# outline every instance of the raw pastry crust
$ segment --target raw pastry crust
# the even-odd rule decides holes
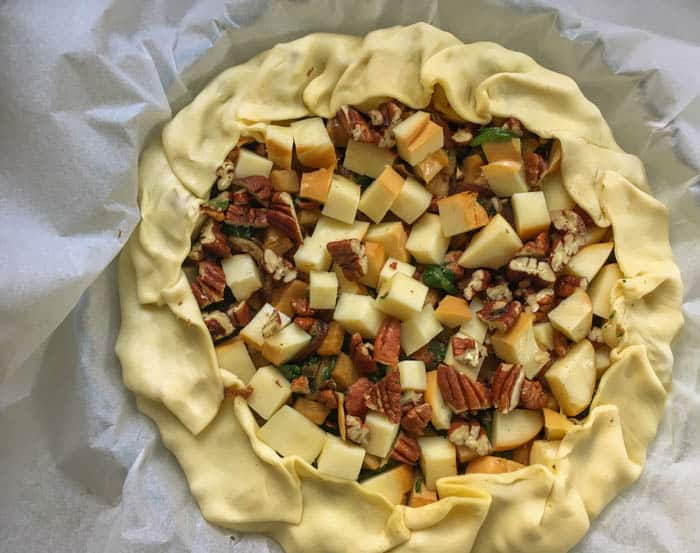
[[[580,540],[601,510],[641,473],[648,444],[654,438],[671,382],[672,355],[670,344],[682,325],[680,276],[669,246],[667,209],[650,195],[641,160],[620,150],[599,110],[587,100],[572,79],[539,66],[531,58],[490,43],[464,44],[451,35],[423,23],[374,31],[364,38],[319,33],[270,49],[244,64],[224,71],[166,125],[160,137],[148,146],[142,155],[139,186],[142,220],[119,259],[122,325],[117,345],[125,383],[137,396],[139,408],[156,422],[166,447],[178,458],[205,519],[231,529],[268,533],[288,552],[372,552],[564,552]],[[493,117],[514,116],[538,136],[559,138],[564,153],[560,177],[569,193],[599,226],[613,226],[616,259],[625,276],[613,291],[619,343],[612,351],[613,364],[602,378],[586,421],[565,435],[552,470],[539,464],[501,475],[475,474],[444,478],[438,484],[441,501],[418,509],[395,506],[354,482],[343,482],[319,475],[313,467],[296,458],[282,458],[256,437],[257,426],[243,398],[223,399],[223,386],[213,346],[181,267],[199,218],[199,206],[215,179],[215,170],[242,133],[264,139],[266,123],[314,115],[331,117],[342,104],[369,106],[392,96],[414,108],[426,107],[438,85],[452,117],[485,124]]]

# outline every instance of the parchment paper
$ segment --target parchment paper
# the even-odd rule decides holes
[[[467,41],[492,40],[531,55],[543,65],[571,76],[602,110],[622,147],[644,159],[654,193],[671,208],[671,242],[684,278],[686,328],[675,346],[674,391],[641,480],[604,511],[576,552],[695,553],[700,550],[699,402],[700,282],[700,98],[700,46],[695,37],[700,10],[694,0],[677,0],[671,3],[594,1],[581,6],[590,17],[579,16],[569,2],[557,2],[558,11],[545,2],[445,1],[274,1],[203,2],[99,0],[89,3],[19,1],[0,4],[0,458],[0,552],[277,552],[277,545],[257,536],[239,537],[205,523],[191,498],[179,466],[159,442],[154,426],[136,411],[133,399],[121,385],[120,368],[113,351],[119,320],[115,257],[137,222],[136,173],[139,153],[147,136],[190,100],[214,74],[276,44],[317,30],[363,34],[375,28],[424,20],[433,23]]]

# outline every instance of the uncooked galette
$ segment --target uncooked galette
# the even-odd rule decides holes
[[[489,43],[466,44],[426,24],[375,31],[363,39],[337,35],[313,35],[275,48],[219,76],[147,146],[141,162],[140,199],[143,219],[119,262],[123,320],[118,345],[126,385],[137,394],[139,408],[157,423],[165,444],[179,460],[204,516],[217,525],[272,535],[287,552],[546,552],[564,552],[578,542],[601,509],[642,471],[647,444],[654,438],[671,379],[670,342],[680,327],[680,280],[671,256],[666,209],[649,195],[641,162],[619,149],[601,115],[568,78],[542,68],[529,58]]]

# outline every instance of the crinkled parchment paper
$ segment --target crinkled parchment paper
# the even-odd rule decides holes
[[[578,547],[577,552],[694,553],[700,550],[699,403],[700,310],[700,43],[694,38],[700,11],[695,0],[677,0],[667,3],[590,1],[581,6],[587,18],[558,1],[559,11],[542,2],[385,1],[203,1],[192,7],[188,1],[25,2],[0,3],[0,434],[0,552],[253,552],[280,551],[276,545],[258,536],[234,536],[203,521],[178,466],[160,442],[153,425],[135,410],[134,400],[121,385],[120,368],[113,351],[119,321],[115,257],[138,220],[136,181],[138,156],[147,136],[190,100],[214,74],[276,44],[319,30],[362,35],[375,28],[427,20],[467,41],[490,40],[529,54],[546,67],[570,75],[602,110],[622,147],[645,161],[653,191],[671,210],[672,246],[684,277],[686,326],[677,343],[673,393],[642,478],[607,509]]]

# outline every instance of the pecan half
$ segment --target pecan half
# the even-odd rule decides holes
[[[437,380],[442,395],[449,407],[456,413],[462,413],[466,411],[472,412],[487,409],[492,406],[492,400],[490,390],[480,381],[473,382],[468,377],[451,366],[443,363],[439,365]]]
[[[204,223],[200,236],[200,242],[204,251],[217,257],[228,257],[231,253],[231,249],[227,237],[223,232],[219,223],[210,219]]]
[[[369,379],[362,377],[356,381],[346,390],[345,401],[345,410],[347,414],[363,418],[366,414],[368,410],[364,400],[364,394],[374,385]]]
[[[296,316],[293,322],[303,330],[307,332],[311,329],[316,319],[312,317],[306,316]]]
[[[554,288],[554,291],[558,297],[565,298],[570,296],[579,288],[586,290],[588,283],[587,279],[584,277],[579,277],[571,275],[560,275],[556,281]]]
[[[364,343],[360,334],[355,332],[350,338],[349,349],[349,354],[356,369],[363,374],[374,374],[377,370],[377,364],[373,357],[369,344]]]
[[[404,414],[401,420],[401,427],[407,432],[415,436],[422,436],[426,427],[430,423],[432,416],[432,407],[428,402],[410,407]]]
[[[416,439],[401,431],[390,455],[391,458],[401,463],[412,465],[416,464],[420,456],[421,449],[419,444]]]
[[[242,327],[248,324],[252,319],[254,315],[253,310],[250,305],[246,300],[243,300],[230,306],[226,311],[226,313],[230,320],[238,327]]]
[[[503,300],[487,301],[481,310],[477,312],[478,317],[489,326],[490,329],[503,332],[507,332],[515,323],[522,310],[522,305],[517,301],[512,301],[508,302]]]
[[[291,392],[299,394],[308,395],[310,392],[310,385],[307,376],[301,376],[296,378],[291,381]]]
[[[216,170],[216,188],[221,191],[228,189],[233,181],[235,169],[235,159],[229,160],[227,159]],[[235,150],[235,156],[237,157],[239,151]]]
[[[487,354],[487,350],[482,344],[467,336],[461,336],[457,334],[451,337],[452,352],[455,359],[476,369],[480,368]]]
[[[543,174],[547,169],[548,165],[546,160],[539,154],[532,152],[533,153],[528,153],[523,156],[523,162],[526,179],[526,182],[531,186],[538,184]]]
[[[291,303],[291,307],[295,314],[300,316],[307,317],[312,317],[316,314],[316,310],[309,307],[309,300],[306,298],[292,298]]]
[[[486,299],[493,301],[498,300],[502,300],[508,302],[512,301],[513,297],[512,293],[507,283],[503,282],[496,285],[491,286],[486,289]]]
[[[467,284],[464,288],[463,293],[464,297],[469,301],[473,299],[477,294],[487,289],[491,283],[492,277],[490,272],[484,269],[477,269],[472,274]]]
[[[264,228],[268,226],[267,210],[263,208],[256,208],[244,206],[238,206],[232,204],[228,206],[225,217],[225,222],[232,225],[256,228]]]
[[[545,231],[536,236],[533,240],[525,242],[523,246],[515,253],[515,257],[527,257],[542,258],[546,257],[549,252],[549,236]]]
[[[207,312],[202,314],[203,320],[211,336],[214,341],[221,339],[234,333],[234,327],[228,316],[222,311],[214,310],[216,311]]]
[[[315,399],[320,403],[329,409],[337,409],[338,405],[338,400],[335,391],[332,389],[325,389],[318,392]]]
[[[245,189],[239,189],[231,193],[231,199],[234,204],[240,206],[249,206],[253,199],[253,195]]]
[[[191,284],[191,288],[200,308],[203,308],[223,300],[226,284],[225,275],[221,266],[217,262],[205,259],[198,263],[198,275]]]
[[[336,114],[337,120],[347,135],[357,142],[379,143],[381,136],[375,130],[371,128],[368,122],[362,114],[354,108],[347,106],[342,106]]]
[[[554,306],[554,290],[551,288],[544,288],[544,289],[537,291],[530,289],[524,291],[525,306],[525,310],[535,314],[535,320],[539,322],[545,320],[548,312],[551,311]]]
[[[278,333],[282,329],[282,325],[281,314],[277,309],[273,309],[269,314],[265,320],[261,332],[263,338],[267,338],[272,336]]]
[[[271,197],[273,188],[270,179],[265,176],[260,175],[256,176],[250,176],[237,179],[234,181],[236,185],[241,186],[246,190],[260,203],[264,205],[268,205]]]
[[[491,451],[491,445],[485,430],[478,421],[474,421],[455,420],[451,424],[448,434],[448,440],[458,446],[467,448],[475,452],[477,456],[483,456],[488,455]]]
[[[290,261],[274,252],[270,249],[265,249],[263,257],[263,265],[266,272],[271,275],[274,280],[287,283],[297,278],[297,272],[293,265]]]
[[[500,363],[493,376],[492,390],[494,403],[494,407],[500,412],[505,414],[511,411],[517,407],[519,402],[524,379],[524,375],[521,365],[515,364]]]
[[[507,278],[512,282],[517,282],[528,281],[534,285],[543,287],[552,286],[557,279],[555,274],[550,265],[545,261],[532,257],[516,257],[509,262],[507,270]]]
[[[364,423],[360,417],[348,414],[345,416],[346,434],[349,440],[360,445],[367,445],[369,438],[369,427]]]
[[[451,271],[455,276],[455,280],[457,281],[462,279],[464,275],[464,269],[457,263],[462,254],[462,251],[456,250],[447,252],[444,258],[444,264],[447,269]]]
[[[374,360],[392,367],[397,367],[399,360],[401,324],[400,320],[387,316],[383,321],[375,338],[374,345]]]
[[[345,278],[351,281],[357,281],[363,276],[367,274],[368,266],[368,259],[365,252],[365,247],[359,239],[346,239],[342,240],[329,242],[326,247],[333,260],[341,269]]]
[[[271,196],[270,206],[267,216],[270,225],[274,227],[287,236],[296,244],[301,244],[303,241],[303,233],[297,217],[292,198],[288,192],[276,192]]]
[[[544,390],[542,384],[538,381],[525,379],[522,384],[520,396],[520,404],[522,408],[533,410],[539,410],[547,406],[549,401],[549,397]]]
[[[399,371],[393,371],[371,387],[364,395],[365,404],[370,409],[381,413],[387,416],[392,423],[399,423],[401,418],[401,389]]]

